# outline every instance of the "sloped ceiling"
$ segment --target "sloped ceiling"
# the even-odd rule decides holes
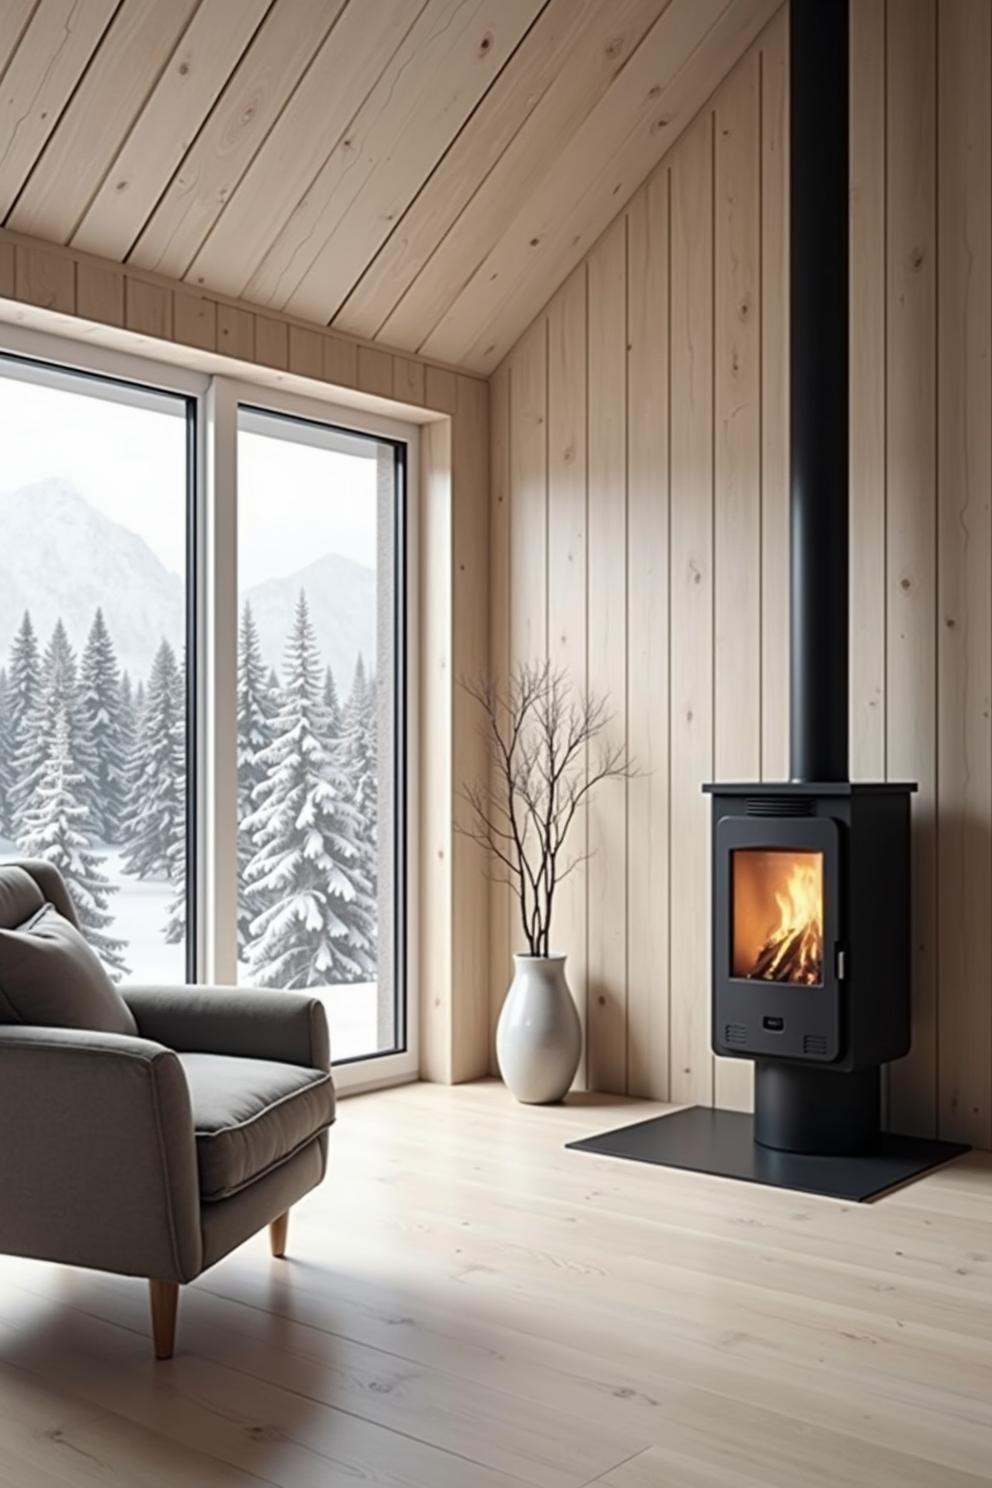
[[[490,372],[772,15],[781,0],[84,0],[0,0],[0,221],[13,230],[87,251],[479,372]]]

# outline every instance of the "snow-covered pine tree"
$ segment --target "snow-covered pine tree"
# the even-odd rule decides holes
[[[10,790],[13,779],[14,755],[14,732],[11,699],[12,692],[6,667],[0,670],[0,837],[12,836]]]
[[[322,698],[323,709],[327,718],[327,731],[326,736],[329,741],[336,741],[341,735],[343,715],[331,666],[328,664],[325,669]]]
[[[125,670],[120,677],[119,710],[122,757],[124,761],[124,803],[125,813],[131,796],[131,780],[134,763],[134,755],[138,734],[138,723],[139,717],[135,694],[129,673]]]
[[[262,659],[260,643],[250,604],[246,601],[243,606],[239,637],[237,692],[238,816],[238,950],[241,957],[245,955],[251,936],[251,925],[265,906],[264,896],[257,888],[249,901],[246,880],[247,867],[256,850],[253,835],[245,825],[254,810],[256,789],[266,779],[266,768],[259,758],[272,741],[272,721],[277,702]]]
[[[285,653],[281,706],[273,722],[273,743],[258,756],[267,776],[256,792],[257,807],[245,824],[258,845],[245,873],[250,895],[266,903],[252,923],[252,938],[246,951],[251,975],[260,985],[284,988],[310,987],[375,975],[375,905],[362,869],[356,834],[360,826],[347,781],[325,746],[326,722],[321,703],[321,667],[305,594],[301,591]]]
[[[42,773],[45,749],[52,735],[58,715],[64,708],[74,766],[83,774],[82,792],[88,810],[92,813],[92,795],[88,786],[93,774],[93,753],[80,705],[77,663],[63,622],[60,617],[56,623],[42,661],[39,681],[33,689],[32,701],[19,718],[14,764],[14,780],[11,791],[15,835],[19,838],[34,801],[34,796]],[[92,829],[92,814],[88,823]]]
[[[128,814],[131,825],[125,855],[124,871],[142,878],[171,878],[175,870],[175,845],[185,841],[185,703],[183,679],[171,646],[163,639],[153,661],[135,749]]]
[[[378,799],[377,706],[375,681],[367,678],[363,656],[358,656],[351,691],[343,715],[338,753],[339,763],[349,782],[351,797],[360,821],[359,841],[363,871],[374,898],[378,891]]]
[[[187,848],[184,823],[183,834],[174,836],[168,850],[168,875],[173,887],[173,896],[170,904],[164,929],[164,939],[167,944],[180,944],[185,941],[187,929]]]
[[[122,840],[124,844],[128,843],[133,835],[133,825],[132,808],[135,797],[134,782],[139,763],[138,749],[146,702],[146,690],[144,681],[140,677],[136,684],[132,684],[129,673],[124,673],[122,677],[122,721],[128,734],[125,803],[125,819],[122,829]]]
[[[80,710],[91,748],[93,777],[88,783],[93,805],[93,826],[97,837],[108,843],[119,843],[127,804],[129,756],[123,712],[120,671],[113,643],[101,609],[97,607],[82,658],[80,673]]]
[[[41,671],[38,643],[29,612],[25,610],[22,620],[11,647],[9,672],[11,723],[13,733],[16,741],[23,718],[34,704],[40,683]]]
[[[369,815],[374,825],[377,818],[378,781],[377,764],[377,712],[375,679],[367,677],[363,656],[359,654],[357,661],[351,690],[343,716],[341,735],[342,741],[342,757],[354,786],[356,803],[363,812]]]
[[[127,974],[124,942],[106,933],[113,920],[107,905],[114,890],[99,867],[99,858],[90,849],[89,809],[85,796],[86,778],[73,759],[70,710],[64,698],[55,705],[51,730],[43,747],[38,781],[22,828],[21,847],[28,856],[44,859],[57,867],[66,885],[86,938],[115,980]]]
[[[15,837],[19,803],[17,785],[24,763],[22,752],[22,736],[26,719],[36,702],[41,682],[41,666],[37,638],[29,613],[26,609],[10,650],[9,691],[9,726],[7,744],[9,751],[6,764],[5,825],[8,835]]]

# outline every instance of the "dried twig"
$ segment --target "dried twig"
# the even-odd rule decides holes
[[[494,880],[511,885],[517,899],[524,937],[532,956],[548,956],[552,915],[557,887],[587,856],[564,857],[566,838],[578,812],[598,783],[611,778],[629,779],[636,774],[624,745],[609,746],[603,738],[611,721],[605,699],[590,697],[573,700],[565,674],[547,664],[518,667],[505,684],[486,678],[461,684],[482,710],[490,763],[490,781],[465,786],[459,794],[469,810],[472,826],[457,828],[481,846],[492,862]]]

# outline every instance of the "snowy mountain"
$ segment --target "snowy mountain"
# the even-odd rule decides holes
[[[375,666],[376,579],[373,570],[332,552],[287,577],[270,580],[249,589],[246,596],[254,613],[264,664],[281,669],[285,642],[301,587],[306,590],[311,620],[322,659],[332,667],[340,696],[346,698],[359,652],[364,656],[367,668]]]
[[[89,504],[69,482],[48,479],[0,495],[0,656],[5,656],[25,609],[29,610],[43,649],[60,614],[77,653],[82,649],[96,608],[101,605],[122,666],[135,676],[146,676],[156,646],[164,636],[177,648],[183,643],[184,611],[183,585],[176,575],[167,570],[143,539],[117,524]]]
[[[158,644],[165,637],[179,653],[184,643],[184,586],[178,576],[166,568],[144,539],[115,522],[89,504],[71,484],[60,480],[47,480],[0,494],[0,665],[4,661],[25,609],[29,609],[42,650],[61,615],[77,654],[82,651],[96,608],[101,605],[121,665],[135,680],[146,679]],[[346,695],[359,651],[371,665],[375,651],[375,576],[371,569],[330,553],[296,573],[255,586],[246,593],[254,611],[266,665],[281,666],[284,645],[301,585],[307,590],[312,620],[324,661],[331,664],[342,697]]]

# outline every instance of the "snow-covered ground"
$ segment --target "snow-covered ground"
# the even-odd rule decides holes
[[[185,980],[185,948],[182,944],[168,945],[163,934],[174,892],[167,880],[149,879],[143,880],[123,872],[121,851],[96,844],[94,848],[104,856],[102,868],[116,890],[109,903],[115,920],[111,932],[127,942],[126,959],[129,970],[128,981],[144,984],[182,984]]]
[[[330,1033],[332,1060],[337,1061],[361,1057],[377,1051],[377,985],[373,983],[356,983],[314,989],[325,1006]]]
[[[118,850],[96,845],[96,849],[104,858],[102,869],[117,890],[110,901],[115,920],[111,932],[127,942],[126,960],[131,972],[126,981],[142,984],[181,985],[185,980],[185,947],[165,944],[163,933],[173,892],[165,880],[141,880],[122,872],[122,855]],[[373,982],[314,988],[326,1008],[331,1035],[332,1055],[335,1060],[351,1059],[377,1051],[377,985]],[[16,844],[0,839],[0,852],[5,857],[18,857]],[[240,968],[239,980],[248,983],[247,969]]]

